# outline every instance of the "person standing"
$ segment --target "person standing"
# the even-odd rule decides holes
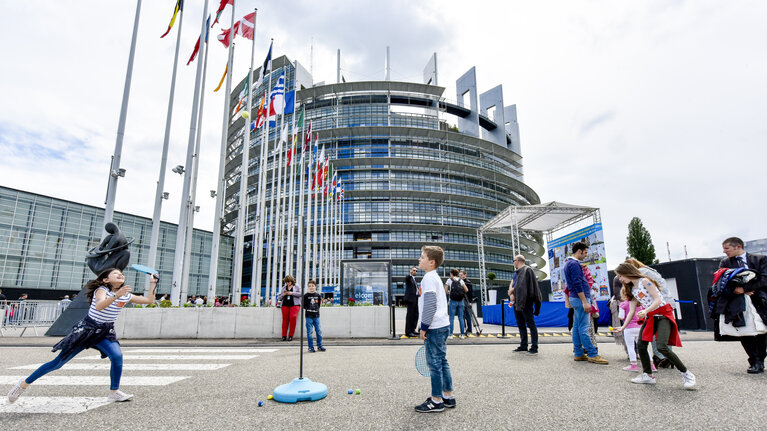
[[[587,361],[592,363],[605,365],[609,362],[600,356],[592,342],[589,334],[591,305],[590,300],[591,290],[586,280],[580,263],[588,254],[588,246],[580,241],[573,244],[572,249],[572,255],[567,258],[563,268],[563,272],[568,289],[569,301],[574,312],[572,335],[575,361]]]
[[[514,303],[514,311],[520,333],[520,346],[515,349],[514,352],[527,352],[527,354],[534,355],[538,354],[538,334],[536,325],[534,319],[540,312],[542,300],[542,295],[533,269],[526,264],[524,255],[516,255],[513,262],[516,269],[516,275],[513,286],[509,291],[510,300]],[[528,351],[528,337],[527,332],[528,326],[530,330],[531,345]]]
[[[446,342],[449,332],[447,317],[447,299],[441,288],[442,284],[436,270],[444,262],[444,252],[442,248],[437,246],[423,246],[419,262],[419,268],[426,272],[421,282],[422,295],[419,299],[419,311],[421,318],[420,337],[424,342],[424,347],[429,368],[431,385],[431,394],[423,403],[415,407],[416,412],[423,413],[440,412],[447,408],[456,408],[456,402],[453,392],[453,385],[451,371],[446,355]]]
[[[320,294],[316,292],[316,280],[309,280],[307,284],[308,293],[305,294],[303,298],[303,304],[304,308],[309,352],[315,352],[312,335],[312,330],[316,331],[318,351],[322,352],[326,351],[322,344],[322,332],[320,322],[320,309],[322,301],[322,298]]]
[[[460,332],[460,339],[465,339],[464,310],[465,306],[464,302],[465,294],[468,289],[463,282],[458,276],[459,272],[457,269],[453,268],[450,272],[451,277],[445,285],[446,294],[448,294],[450,299],[449,304],[449,320],[450,336],[453,336],[454,317],[458,316]]]
[[[283,280],[284,284],[279,295],[282,318],[282,341],[292,341],[296,328],[296,323],[300,307],[300,299],[302,296],[300,287],[295,285],[295,279],[292,275],[288,275]]]
[[[473,327],[472,324],[472,317],[473,289],[473,285],[467,277],[466,270],[463,269],[459,271],[459,276],[468,290],[465,293],[465,302],[464,317],[466,324],[466,337],[474,337],[472,334]]]
[[[729,237],[722,242],[723,252],[727,256],[720,261],[719,268],[745,268],[757,271],[760,275],[759,281],[743,287],[737,287],[732,291],[736,295],[748,295],[757,312],[761,316],[767,315],[767,256],[749,253],[744,249],[745,244],[739,237]],[[740,337],[740,341],[747,355],[750,366],[746,371],[750,374],[760,374],[764,372],[764,363],[767,350],[767,333],[753,336]]]
[[[419,316],[418,307],[418,300],[419,296],[417,283],[415,277],[417,271],[417,267],[412,267],[409,274],[405,280],[405,294],[403,300],[406,304],[407,310],[405,328],[405,335],[408,337],[418,337],[416,330],[416,328]]]

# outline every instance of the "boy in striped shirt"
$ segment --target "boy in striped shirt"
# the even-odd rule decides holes
[[[442,287],[442,282],[436,270],[443,263],[444,253],[441,247],[435,246],[423,246],[418,267],[426,272],[421,282],[421,295],[418,302],[421,319],[420,338],[424,340],[427,361],[430,370],[431,384],[431,396],[423,403],[414,408],[418,413],[438,412],[443,411],[445,407],[454,408],[456,404],[453,392],[451,372],[446,356],[446,341],[449,334],[449,328],[447,300]]]

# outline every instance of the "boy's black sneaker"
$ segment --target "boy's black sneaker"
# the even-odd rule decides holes
[[[512,351],[514,352],[526,352],[529,350],[526,348],[524,348],[520,346],[520,347],[517,348]]]
[[[312,353],[316,352],[314,351],[316,350],[312,347],[313,348],[309,348],[308,351]]]
[[[323,346],[319,346],[318,349],[321,352],[325,352],[326,350]]]
[[[528,353],[526,354],[531,355],[537,355],[538,353],[538,349],[536,348],[532,348],[526,352]]]
[[[421,413],[439,412],[443,411],[445,407],[444,403],[435,403],[430,396],[424,403],[415,407],[415,411]]]
[[[455,408],[456,406],[456,399],[454,398],[444,398],[443,396],[443,401],[444,407],[449,408]]]

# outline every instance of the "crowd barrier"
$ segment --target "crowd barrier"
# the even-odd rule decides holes
[[[65,306],[58,301],[30,300],[22,301],[8,301],[0,305],[0,335],[4,335],[5,330],[11,328],[22,328],[21,337],[28,328],[32,328],[37,336],[37,327],[46,327],[52,325],[61,314]]]

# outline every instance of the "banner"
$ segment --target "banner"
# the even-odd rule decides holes
[[[572,255],[572,244],[579,241],[585,242],[589,247],[587,256],[584,261],[594,280],[591,295],[592,299],[607,300],[611,294],[608,281],[608,272],[606,261],[603,232],[600,222],[551,241],[547,244],[552,293],[552,301],[564,301],[564,289],[566,284],[561,272],[567,257]]]

